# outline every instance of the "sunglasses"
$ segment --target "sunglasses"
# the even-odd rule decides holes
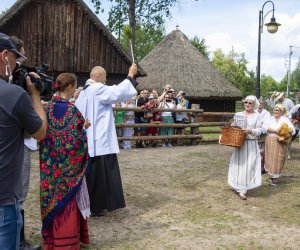
[[[246,101],[245,100],[244,104],[248,104],[252,105],[254,103]]]

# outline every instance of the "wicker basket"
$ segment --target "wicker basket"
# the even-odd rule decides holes
[[[228,146],[237,147],[241,147],[245,141],[246,135],[243,131],[243,130],[239,128],[228,127],[224,127],[221,129],[221,133],[220,144]]]

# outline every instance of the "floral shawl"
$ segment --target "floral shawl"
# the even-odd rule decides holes
[[[42,231],[45,230],[57,214],[61,213],[77,192],[80,186],[87,167],[88,157],[87,139],[85,130],[83,129],[84,119],[75,105],[59,97],[54,97],[49,104],[47,112],[48,122],[48,126],[46,135],[44,139],[40,141],[40,199],[42,223]]]

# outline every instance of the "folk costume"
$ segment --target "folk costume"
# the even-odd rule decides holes
[[[271,179],[278,179],[282,175],[283,168],[287,155],[287,149],[288,145],[284,143],[279,141],[276,133],[267,132],[265,144],[265,165],[269,175]],[[270,129],[278,130],[285,122],[292,131],[292,135],[295,133],[295,129],[289,118],[288,118],[283,114],[277,121],[273,115],[267,120],[264,125],[265,130]],[[275,180],[274,183],[277,184],[278,180]]]
[[[260,186],[262,181],[261,176],[261,163],[260,150],[258,144],[258,138],[262,132],[262,121],[259,113],[255,111],[247,116],[244,111],[235,114],[234,119],[232,126],[238,126],[244,129],[251,129],[251,133],[246,135],[246,139],[242,147],[234,149],[229,165],[228,178],[228,182],[230,186],[244,198],[247,193],[247,190]],[[258,108],[258,102],[255,96],[249,96],[244,100],[251,100]]]
[[[91,158],[91,165],[87,173],[87,181],[92,215],[98,216],[102,214],[105,210],[112,211],[116,209],[125,207],[125,203],[117,155],[120,152],[115,128],[112,104],[128,100],[137,94],[135,87],[138,83],[129,76],[118,85],[108,86],[102,83],[89,79],[84,87],[75,103],[78,108],[85,118],[90,120],[91,125],[87,131],[88,141],[88,151]]]
[[[78,109],[73,104],[55,95],[49,104],[47,112],[48,120],[48,127],[46,137],[40,143],[40,176],[41,180],[40,187],[40,195],[42,226],[42,234],[44,241],[44,249],[55,249],[59,247],[62,249],[80,249],[80,241],[86,244],[90,243],[89,242],[87,222],[86,218],[90,215],[88,193],[85,178],[88,160],[88,153],[86,132],[83,127],[85,121]]]

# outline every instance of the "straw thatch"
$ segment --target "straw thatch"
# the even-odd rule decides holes
[[[241,99],[241,92],[235,87],[211,64],[209,60],[202,55],[190,42],[189,39],[179,30],[177,29],[172,32],[140,62],[141,67],[147,72],[148,76],[137,80],[140,82],[139,89],[157,89],[161,94],[166,84],[170,84],[176,91],[183,90],[188,98],[189,99],[197,100],[202,99],[226,100]]]

